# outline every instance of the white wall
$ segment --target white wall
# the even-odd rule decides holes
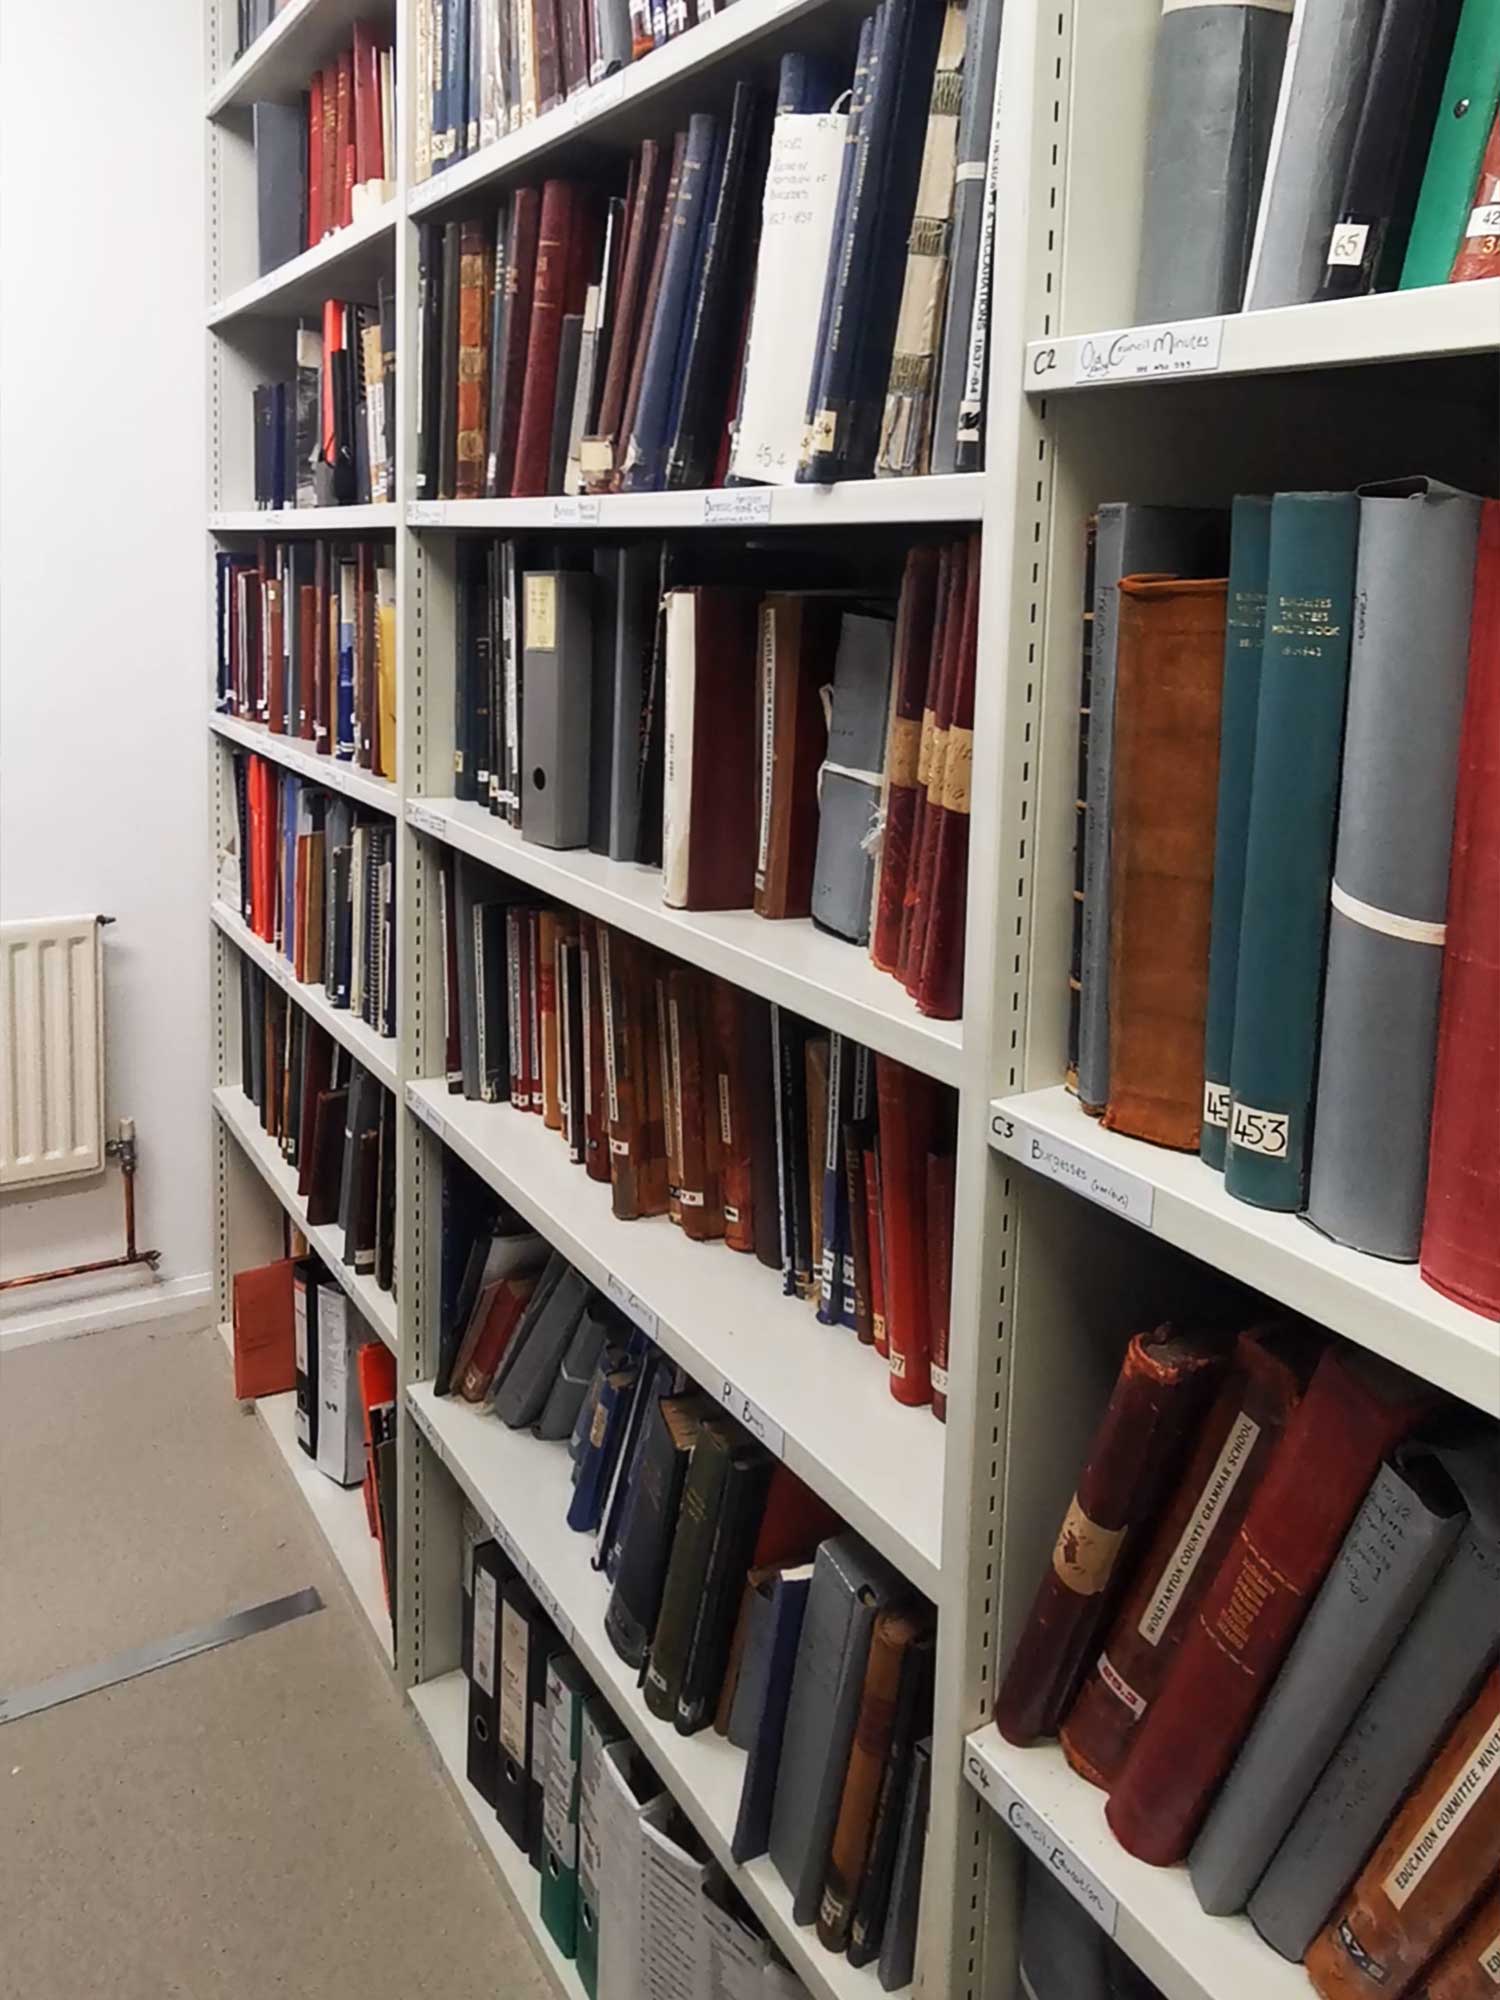
[[[119,920],[106,934],[108,1117],[134,1117],[139,1142],[138,1241],[163,1252],[161,1277],[178,1291],[211,1271],[207,884],[203,328],[203,0],[155,0],[148,8],[96,0],[55,7],[20,3],[0,8],[0,912],[7,919],[102,910]],[[0,1205],[0,1276],[114,1255],[122,1247],[119,1173],[112,1167],[102,1179]],[[138,1292],[141,1278],[0,1294],[0,1331],[83,1297]]]

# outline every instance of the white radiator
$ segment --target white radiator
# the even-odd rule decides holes
[[[95,915],[57,919],[0,923],[0,1178],[0,1187],[33,1186],[96,1173],[104,1166],[102,924]]]

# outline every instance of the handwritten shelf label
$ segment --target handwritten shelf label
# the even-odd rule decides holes
[[[557,1629],[564,1642],[571,1645],[574,1637],[574,1628],[541,1574],[532,1564],[522,1562],[521,1566],[541,1607]]]
[[[785,1431],[731,1382],[726,1379],[721,1386],[721,1402],[731,1415],[777,1459],[785,1458]]]
[[[769,524],[772,519],[773,490],[768,487],[749,487],[703,493],[703,525],[742,525]]]
[[[1027,349],[1025,388],[1031,393],[1119,381],[1218,371],[1224,327],[1223,316],[1132,328],[1034,343]]]
[[[1000,1774],[992,1769],[978,1751],[967,1749],[965,1757],[965,1776],[1007,1826],[1032,1851],[1110,1938],[1117,1934],[1119,1904],[1090,1869]]]
[[[445,525],[447,516],[446,504],[442,502],[416,502],[411,504],[408,511],[408,524],[413,527],[441,527]]]
[[[418,1091],[414,1085],[408,1084],[406,1091],[406,1100],[408,1107],[420,1121],[441,1141],[445,1136],[445,1126],[441,1117]]]
[[[598,523],[601,516],[601,502],[598,496],[580,496],[554,498],[552,509],[552,520],[555,525],[589,525]]]
[[[442,815],[433,810],[414,803],[409,803],[407,811],[408,822],[417,830],[434,837],[441,837],[445,829],[445,821]]]
[[[607,1275],[605,1290],[607,1294],[635,1324],[654,1341],[659,1337],[659,1316],[650,1308],[627,1286],[614,1273]]]
[[[1154,1190],[1150,1183],[1127,1171],[1037,1130],[1023,1121],[998,1110],[991,1115],[991,1139],[998,1149],[1035,1171],[1144,1228],[1150,1228],[1153,1220]]]

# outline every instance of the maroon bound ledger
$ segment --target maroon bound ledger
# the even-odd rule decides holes
[[[509,496],[513,477],[531,320],[541,202],[540,189],[521,186],[511,196],[509,240],[504,269],[506,304],[503,318],[504,348],[497,361],[496,378],[490,385],[489,443],[485,490],[488,498]]]
[[[912,851],[912,838],[917,808],[917,785],[924,701],[933,649],[941,553],[935,546],[921,546],[908,552],[899,603],[894,643],[894,705],[888,732],[885,773],[885,813],[870,951],[873,962],[883,971],[894,973],[898,968],[902,912]]]
[[[566,310],[574,231],[581,226],[576,189],[570,182],[549,179],[542,191],[534,281],[511,491],[512,497],[541,496],[547,488],[562,318]]]
[[[980,537],[969,537],[964,614],[952,711],[946,734],[941,785],[931,832],[932,869],[920,968],[908,968],[907,984],[923,1014],[942,1019],[956,1019],[961,1014],[965,952],[965,913],[970,833],[970,801],[978,643],[980,572]]]
[[[1359,1350],[1335,1347],[1326,1351],[1235,1536],[1200,1605],[1158,1698],[1143,1719],[1105,1811],[1110,1825],[1127,1851],[1159,1866],[1182,1860],[1384,1456],[1432,1406],[1435,1393],[1401,1370]]]
[[[1021,1747],[1055,1734],[1095,1653],[1095,1645],[1116,1600],[1131,1544],[1153,1517],[1159,1497],[1176,1474],[1207,1399],[1221,1376],[1226,1356],[1225,1342],[1210,1335],[1182,1332],[1169,1323],[1131,1338],[1112,1396],[1091,1442],[1090,1452],[996,1702],[995,1719],[1004,1737]]]

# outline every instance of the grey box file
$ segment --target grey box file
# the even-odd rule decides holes
[[[1155,51],[1135,314],[1138,324],[1237,311],[1243,295],[1288,35],[1292,0],[1216,0],[1216,4],[1187,5],[1165,0]]]
[[[1321,287],[1364,97],[1384,0],[1299,0],[1282,77],[1246,286],[1245,310],[1261,310],[1313,301]]]
[[[256,102],[252,107],[252,127],[255,158],[259,273],[265,276],[307,250],[307,111],[304,99],[293,103]]]
[[[820,775],[818,832],[810,913],[817,924],[855,943],[866,944],[869,940],[874,862],[866,843],[873,827],[882,789],[894,629],[889,619],[852,612],[842,618],[835,667],[826,761]]]
[[[1452,1482],[1426,1449],[1412,1446],[1382,1466],[1192,1849],[1188,1867],[1201,1906],[1212,1916],[1241,1911],[1288,1827],[1456,1542],[1467,1517]]]
[[[1425,1197],[1442,951],[1481,503],[1434,480],[1419,478],[1361,488],[1354,626],[1308,1202],[1309,1219],[1335,1240],[1374,1255],[1413,1262],[1419,1253]]]
[[[494,1411],[509,1428],[522,1428],[538,1423],[590,1296],[589,1282],[570,1266],[552,1286],[539,1311],[529,1313],[516,1331],[506,1363],[490,1399]]]
[[[1457,1545],[1309,1796],[1250,1899],[1247,1913],[1262,1938],[1283,1956],[1298,1961],[1363,1863],[1408,1787],[1430,1759],[1450,1726],[1500,1652],[1500,1471],[1492,1427],[1460,1448],[1438,1452],[1471,1513]]]
[[[593,573],[527,570],[522,579],[524,634],[522,718],[521,827],[525,841],[559,849],[587,846],[589,830],[590,749],[593,663]]]
[[[855,1534],[845,1533],[819,1546],[801,1631],[778,1768],[770,1837],[770,1858],[792,1894],[794,1921],[806,1925],[817,1916],[855,1727],[875,1617],[903,1587],[897,1574]]]
[[[537,1437],[555,1441],[570,1437],[610,1328],[610,1317],[596,1299],[586,1307],[579,1318],[534,1428]]]

